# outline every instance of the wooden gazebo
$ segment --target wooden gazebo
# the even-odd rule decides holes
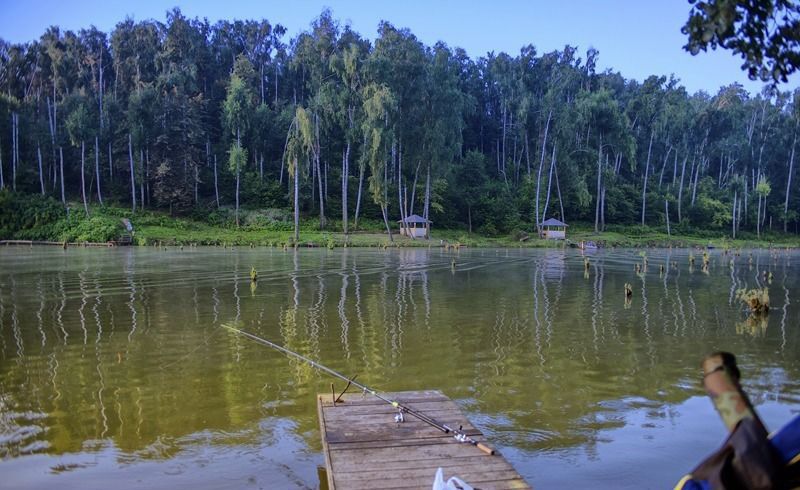
[[[559,239],[563,240],[566,239],[566,229],[568,225],[554,218],[550,218],[541,223],[541,237],[547,239]]]
[[[397,220],[400,225],[400,234],[416,238],[429,238],[430,234],[430,224],[433,222],[413,213],[412,215],[406,217],[405,220]]]

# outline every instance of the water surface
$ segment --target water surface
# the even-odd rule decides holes
[[[620,249],[591,253],[588,272],[580,251],[480,249],[450,253],[435,249],[378,250],[370,249],[304,250],[195,248],[160,250],[149,248],[81,249],[2,247],[0,251],[0,478],[6,488],[142,488],[317,488],[323,462],[314,393],[330,391],[330,378],[297,361],[219,328],[232,324],[276,342],[382,390],[439,389],[452,398],[534,487],[668,488],[725,439],[724,428],[699,386],[699,360],[708,352],[721,349],[736,352],[747,389],[770,430],[778,428],[800,410],[800,367],[798,322],[800,256],[795,252],[744,251],[739,257],[713,250],[709,270],[689,266],[688,250],[647,250],[648,271],[637,275],[634,265],[644,260],[639,251]],[[768,285],[773,308],[766,322],[748,322],[734,291]],[[633,299],[626,303],[622,289],[626,282],[633,286]],[[250,268],[260,272],[257,285],[250,285]]]

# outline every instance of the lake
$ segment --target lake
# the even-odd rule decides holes
[[[800,253],[781,251],[743,251],[739,256],[712,249],[710,267],[704,272],[699,251],[694,268],[689,265],[689,250],[647,250],[648,271],[637,275],[635,266],[644,262],[641,250],[622,249],[587,252],[588,270],[579,249],[480,249],[446,252],[440,249],[307,249],[286,252],[275,248],[120,248],[0,247],[0,481],[3,488],[27,489],[140,488],[316,488],[325,480],[315,394],[343,384],[293,358],[220,328],[222,324],[235,326],[282,345],[383,391],[438,389],[450,397],[534,488],[670,488],[726,438],[725,428],[701,388],[699,363],[706,353],[723,349],[737,354],[745,388],[769,429],[777,429],[800,411]],[[735,290],[768,285],[772,309],[765,322],[749,322]],[[624,283],[632,284],[632,299],[625,301]],[[250,284],[251,267],[258,271],[258,283]]]

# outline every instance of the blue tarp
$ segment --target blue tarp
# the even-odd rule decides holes
[[[798,415],[778,431],[770,438],[770,442],[779,456],[783,464],[788,464],[796,457],[800,454],[800,415]],[[689,479],[676,487],[676,490],[710,490],[711,486],[709,482],[704,480],[695,480]]]

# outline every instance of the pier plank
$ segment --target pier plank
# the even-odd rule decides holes
[[[472,445],[456,441],[451,434],[446,434],[407,414],[403,423],[395,423],[394,416],[397,412],[392,406],[372,396],[359,393],[346,394],[334,406],[330,392],[318,395],[317,402],[329,489],[430,488],[437,470],[441,467],[446,478],[457,476],[476,488],[487,489],[527,489],[531,488],[501,455],[487,455]],[[485,442],[483,434],[469,422],[455,403],[438,390],[388,393],[389,398],[400,402],[454,428],[462,426],[464,431],[478,441]]]

